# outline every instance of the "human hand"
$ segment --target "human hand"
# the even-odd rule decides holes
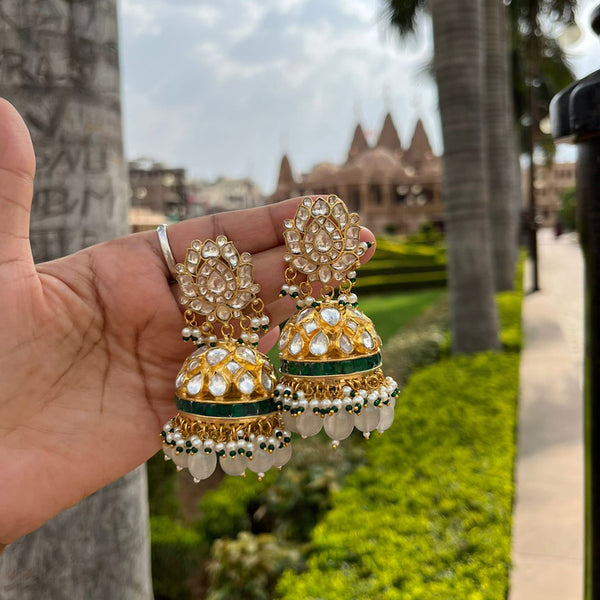
[[[98,489],[137,467],[160,448],[159,431],[176,410],[173,403],[174,378],[184,359],[193,349],[182,343],[179,333],[183,322],[176,289],[162,255],[155,232],[144,232],[90,247],[71,256],[34,266],[29,239],[29,221],[35,166],[34,153],[26,126],[10,103],[0,100],[0,332],[0,482],[0,545],[10,543]],[[277,298],[284,274],[282,220],[293,217],[299,198],[277,204],[186,221],[170,226],[168,232],[175,259],[181,261],[191,240],[226,235],[239,250],[253,253],[254,273],[272,323],[279,323],[292,314],[294,304],[289,298]],[[264,336],[260,346],[264,352],[276,341],[277,326]],[[362,240],[373,241],[373,234],[363,229]]]

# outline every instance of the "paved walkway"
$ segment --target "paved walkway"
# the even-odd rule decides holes
[[[522,355],[516,476],[516,498],[514,519],[510,600],[581,600],[583,596],[583,452],[582,431],[583,297],[583,261],[575,236],[563,236],[556,241],[550,231],[541,231],[539,236],[540,284],[542,291],[526,296],[523,308],[525,343]],[[526,291],[530,278],[526,275]]]

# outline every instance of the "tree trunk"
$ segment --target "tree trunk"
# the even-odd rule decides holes
[[[3,0],[0,5],[0,92],[16,106],[29,126],[36,151],[37,169],[31,226],[32,249],[37,261],[50,260],[98,242],[127,233],[128,183],[122,148],[119,87],[117,0],[56,0],[45,2],[34,0]],[[148,515],[145,469],[141,467],[120,480],[106,487],[7,548],[0,558],[0,597],[4,600],[53,599],[148,599],[152,598],[150,568]]]
[[[444,146],[442,190],[448,248],[449,286],[453,351],[468,353],[498,348],[498,322],[494,296],[492,252],[487,195],[484,116],[485,111],[484,90],[484,57],[482,0],[431,0],[434,41],[434,66],[438,88]]]
[[[501,291],[513,289],[514,280],[515,252],[516,238],[514,234],[514,201],[512,197],[514,190],[514,140],[512,135],[514,118],[514,114],[510,113],[509,96],[512,82],[509,78],[509,49],[506,38],[505,7],[502,0],[484,0],[485,16],[486,64],[485,70],[486,92],[486,110],[488,193],[490,223],[492,238],[492,251],[495,291]]]

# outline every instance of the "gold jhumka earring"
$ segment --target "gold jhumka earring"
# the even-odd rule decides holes
[[[287,251],[284,258],[288,263],[281,295],[288,295],[295,299],[298,311],[283,328],[278,343],[281,360],[281,379],[274,391],[277,408],[283,411],[283,421],[286,428],[299,433],[303,438],[316,435],[323,426],[335,449],[356,427],[367,439],[375,428],[381,433],[392,425],[396,397],[398,393],[396,382],[390,377],[384,377],[381,367],[381,341],[371,320],[359,310],[358,299],[353,289],[360,258],[371,244],[360,241],[359,215],[350,213],[341,198],[331,195],[327,197],[304,198],[293,219],[284,221],[284,235]]]
[[[218,462],[224,472],[233,475],[244,475],[247,468],[262,477],[269,468],[283,466],[291,457],[290,433],[284,430],[274,397],[276,376],[269,358],[256,349],[260,334],[268,329],[269,319],[263,312],[264,302],[257,296],[261,287],[253,280],[253,267],[250,254],[240,253],[226,237],[218,236],[215,240],[193,241],[187,251],[185,261],[174,266],[174,272],[181,294],[181,303],[186,307],[182,335],[184,341],[191,341],[198,346],[184,362],[175,381],[175,402],[178,412],[164,427],[161,433],[165,458],[173,460],[179,471],[187,467],[196,482],[209,477],[214,471]]]

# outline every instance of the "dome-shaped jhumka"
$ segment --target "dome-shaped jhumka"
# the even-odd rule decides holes
[[[393,420],[395,398],[397,394],[396,383],[390,378],[385,378],[381,369],[381,342],[370,319],[356,308],[342,302],[330,300],[304,309],[286,324],[279,339],[281,381],[274,391],[277,404],[284,412],[284,424],[287,429],[298,432],[303,437],[314,435],[324,426],[335,447],[357,427],[367,438],[375,428],[381,433],[390,426]]]
[[[305,274],[307,280],[296,285],[292,276],[282,288],[282,295],[289,294],[296,299],[299,312],[286,323],[278,342],[281,361],[281,379],[274,392],[277,407],[283,411],[283,423],[288,430],[298,432],[303,438],[314,435],[324,428],[336,447],[357,427],[367,439],[373,430],[384,431],[392,424],[397,387],[392,378],[384,376],[381,367],[381,341],[371,320],[358,309],[358,297],[351,291],[356,275],[354,271],[369,245],[359,240],[360,230],[357,214],[349,214],[343,202],[335,196],[324,198],[306,198],[298,209],[295,219],[287,222],[285,236],[290,267]],[[318,281],[326,292],[319,299],[311,296],[311,281]],[[341,290],[337,296],[331,284],[339,283]]]
[[[178,280],[182,294],[182,303],[186,305],[186,325],[181,332],[184,340],[193,340],[199,346],[185,360],[175,380],[175,403],[178,413],[162,428],[163,448],[166,457],[173,460],[179,470],[187,468],[196,482],[209,477],[219,463],[224,472],[231,475],[244,475],[247,468],[262,477],[269,468],[283,466],[291,456],[290,433],[283,428],[274,395],[277,378],[268,357],[257,350],[258,332],[267,329],[269,320],[262,312],[262,302],[255,297],[260,288],[253,281],[252,267],[249,255],[240,255],[231,242],[220,236],[214,241],[194,241],[188,250],[185,263],[177,265]],[[242,318],[242,310],[250,305],[253,315],[240,322],[240,338],[233,337],[232,317]],[[206,316],[206,321],[200,326],[195,315]],[[215,327],[220,327],[221,339],[216,336]]]

